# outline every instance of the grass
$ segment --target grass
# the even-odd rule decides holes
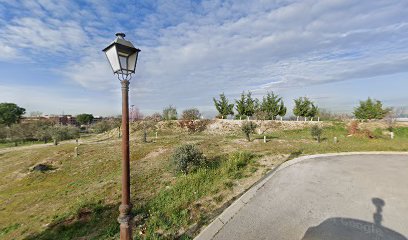
[[[160,191],[147,205],[150,217],[145,224],[147,239],[160,239],[161,235],[164,235],[159,232],[166,233],[165,238],[174,238],[184,236],[177,231],[181,228],[185,227],[194,222],[198,222],[201,218],[205,218],[205,211],[201,211],[202,208],[209,207],[202,204],[194,205],[194,203],[205,196],[214,195],[226,189],[225,185],[231,184],[230,179],[240,179],[247,171],[240,171],[251,163],[255,156],[247,152],[235,152],[220,160],[214,160],[219,162],[213,163],[210,167],[201,169],[193,173],[186,175],[180,175],[175,183],[171,188]],[[213,199],[218,203],[222,201],[222,195],[218,195]],[[188,236],[183,237],[188,238]]]
[[[16,147],[16,146],[15,142],[9,141],[2,141],[4,142],[0,142],[0,149],[4,148],[15,147]],[[27,146],[35,144],[43,144],[43,142],[41,141],[25,141],[23,142],[19,142],[18,141],[17,146]]]
[[[362,136],[348,136],[344,123],[333,123],[323,129],[322,142],[318,143],[310,135],[310,129],[284,130],[277,128],[267,134],[268,143],[263,143],[263,135],[253,135],[248,143],[239,129],[226,135],[212,135],[204,133],[190,134],[177,130],[168,129],[158,130],[159,138],[154,142],[154,130],[149,135],[150,142],[144,144],[140,141],[141,131],[133,131],[131,137],[131,190],[136,222],[134,235],[136,239],[191,239],[201,227],[205,224],[237,195],[259,179],[265,173],[281,162],[306,154],[353,151],[408,151],[408,127],[397,127],[393,130],[396,138],[392,140],[381,132],[385,129],[376,130],[374,135],[382,135],[372,139]],[[116,221],[120,199],[120,161],[121,157],[120,140],[115,136],[99,135],[94,137],[88,136],[79,147],[80,156],[74,158],[74,144],[67,143],[56,146],[50,145],[34,149],[16,148],[0,151],[0,239],[116,239],[118,235],[118,225]],[[186,175],[176,175],[169,157],[175,147],[185,143],[196,144],[211,161],[209,166]],[[49,172],[35,172],[30,170],[35,164],[44,163],[53,167]],[[338,137],[338,142],[334,144],[333,137]]]

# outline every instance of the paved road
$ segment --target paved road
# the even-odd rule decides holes
[[[215,236],[215,240],[249,240],[253,239],[294,240],[350,240],[354,239],[359,240],[372,239],[407,240],[408,234],[408,155],[387,155],[356,155],[323,157],[305,160],[276,172],[246,205],[241,208],[222,228]]]

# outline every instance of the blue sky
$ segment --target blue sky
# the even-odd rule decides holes
[[[126,32],[126,38],[141,50],[136,73],[131,83],[130,102],[147,114],[161,110],[169,104],[176,106],[180,112],[184,108],[197,107],[208,116],[215,114],[211,98],[224,91],[231,101],[244,90],[250,90],[259,98],[269,90],[282,95],[287,106],[291,109],[293,99],[302,96],[307,96],[315,101],[320,107],[339,112],[350,112],[359,101],[370,96],[383,101],[386,106],[408,106],[408,1],[378,0],[304,0],[300,1],[282,0],[225,1],[217,0],[202,1],[184,0],[175,1],[135,0],[118,1],[90,0],[75,1],[71,0],[0,0],[0,102],[15,102],[29,111],[38,111],[49,114],[90,112],[96,115],[114,115],[120,113],[120,84],[113,74],[101,50],[113,40],[115,32]]]

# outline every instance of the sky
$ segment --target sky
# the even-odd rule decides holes
[[[130,105],[135,105],[145,114],[160,112],[168,105],[176,106],[179,113],[184,109],[194,107],[200,109],[207,118],[216,114],[212,99],[223,92],[232,101],[239,98],[241,91],[251,91],[255,97],[261,98],[270,90],[282,96],[288,109],[293,108],[293,99],[303,96],[309,97],[320,107],[333,112],[350,113],[359,101],[371,97],[382,101],[385,106],[399,107],[408,105],[408,1],[402,0],[304,0],[300,1],[284,0],[254,0],[250,1],[228,0],[173,0],[0,0],[0,102],[15,102],[29,112],[39,111],[45,114],[71,114],[88,113],[105,116],[121,114],[120,83],[112,72],[102,50],[114,40],[116,32],[126,32],[126,39],[141,49],[136,70],[130,85]]]

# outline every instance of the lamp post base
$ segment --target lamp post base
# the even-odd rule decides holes
[[[131,219],[130,210],[131,212],[131,205],[120,205],[119,209],[120,213],[119,217],[117,219],[120,225],[120,240],[132,240],[132,236]]]

